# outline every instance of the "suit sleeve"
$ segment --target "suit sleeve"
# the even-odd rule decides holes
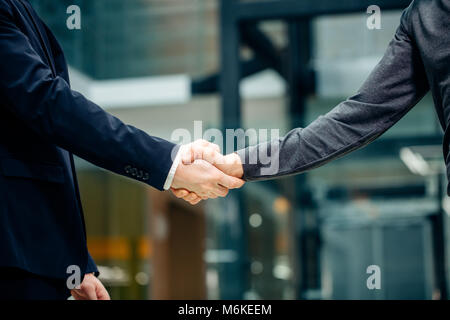
[[[318,118],[307,127],[292,130],[285,137],[238,151],[239,156],[244,164],[244,179],[248,181],[269,179],[296,174],[318,167],[366,145],[381,135],[398,121],[414,106],[422,99],[429,89],[425,71],[417,49],[414,42],[408,33],[408,8],[402,15],[401,23],[381,60],[360,89],[357,94],[341,103],[325,115]]]
[[[23,124],[48,141],[65,149],[94,164],[119,174],[145,182],[161,191],[172,163],[172,152],[176,152],[178,147],[168,141],[150,136],[133,126],[127,125],[78,93],[72,90],[69,85],[63,78],[53,75],[51,69],[42,60],[32,47],[28,39],[14,23],[14,17],[3,1],[0,5],[0,95],[3,100],[0,106],[7,112],[23,121]]]
[[[86,269],[84,273],[85,274],[94,273],[97,278],[99,275],[100,274],[96,264],[89,252],[88,253],[88,257]]]

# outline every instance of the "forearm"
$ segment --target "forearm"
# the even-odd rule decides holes
[[[62,78],[51,79],[50,77],[46,80],[38,80],[27,82],[27,78],[22,83],[35,83],[36,87],[14,101],[8,101],[6,106],[28,126],[45,139],[65,149],[94,164],[119,174],[145,182],[161,190],[172,163],[171,155],[175,145],[165,140],[150,136],[141,130],[126,124],[108,113],[78,93],[71,90]],[[27,89],[15,86],[9,92],[19,96]]]
[[[357,114],[361,114],[361,120],[365,119],[357,102],[349,100],[341,104],[328,114],[320,117],[307,127],[294,129],[281,139],[260,144],[237,152],[243,165],[243,178],[248,181],[270,179],[297,174],[316,168],[368,144],[382,134],[400,118],[402,114],[393,115],[392,119],[388,121],[369,121],[346,123],[348,112],[345,110],[353,108],[352,114],[358,118]]]
[[[245,180],[257,180],[274,178],[303,172],[320,166],[366,145],[381,135],[405,115],[426,93],[429,89],[427,79],[419,53],[408,31],[408,9],[403,14],[401,24],[381,61],[372,72],[357,94],[341,103],[326,115],[320,117],[305,128],[294,129],[281,139],[249,148],[238,152],[239,157],[243,164]]]
[[[81,95],[66,88],[61,88],[61,92],[55,92],[54,99],[46,100],[49,109],[53,108],[54,110],[46,113],[37,123],[46,123],[46,117],[52,121],[51,125],[35,129],[36,131],[49,138],[56,144],[86,160],[94,164],[111,171],[149,184],[161,190],[172,163],[172,156],[178,148],[172,143],[149,135],[139,129],[124,123]]]

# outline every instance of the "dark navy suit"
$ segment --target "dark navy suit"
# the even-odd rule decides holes
[[[0,0],[0,267],[13,267],[46,277],[63,279],[69,276],[66,272],[68,265],[78,265],[83,272],[95,272],[96,267],[87,250],[84,222],[72,153],[94,164],[114,172],[147,183],[161,191],[172,163],[172,153],[177,152],[177,146],[167,141],[151,136],[136,128],[125,124],[70,88],[67,66],[63,53],[54,36],[40,19],[26,0]]]

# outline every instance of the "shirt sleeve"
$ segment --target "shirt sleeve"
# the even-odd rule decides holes
[[[181,160],[182,150],[183,150],[183,146],[181,146],[176,155],[172,165],[167,176],[166,180],[164,184],[164,190],[169,190],[172,185],[174,177],[179,164]]]
[[[403,12],[400,24],[382,59],[371,73],[356,95],[341,103],[325,115],[321,116],[305,128],[298,128],[289,132],[285,137],[238,151],[244,170],[244,179],[248,181],[269,179],[296,174],[318,167],[366,145],[381,135],[396,123],[414,106],[422,99],[429,89],[427,78],[420,56],[413,39],[408,32],[408,9]]]

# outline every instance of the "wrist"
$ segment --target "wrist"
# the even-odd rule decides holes
[[[243,167],[241,159],[237,153],[233,153],[229,155],[231,162],[230,167],[231,167],[230,171],[230,175],[237,178],[242,178],[244,174],[243,169]]]

